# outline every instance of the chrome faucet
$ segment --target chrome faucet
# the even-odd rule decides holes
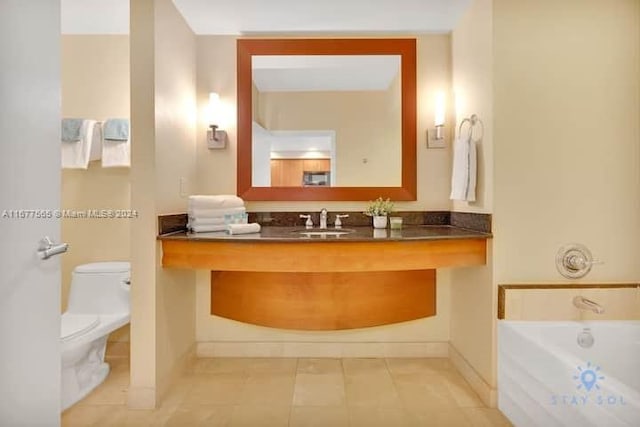
[[[323,208],[320,212],[320,221],[319,228],[322,229],[326,229],[327,227],[327,218],[328,214],[326,208]]]

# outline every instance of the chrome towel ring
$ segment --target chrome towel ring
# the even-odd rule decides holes
[[[473,131],[477,124],[481,125],[480,126],[482,131],[480,137],[475,140],[481,140],[484,134],[484,125],[483,123],[476,114],[472,114],[471,116],[462,120],[460,124],[458,132],[458,136],[461,137],[464,124],[467,123],[469,124],[468,129],[469,134],[468,137],[472,141],[474,136]]]

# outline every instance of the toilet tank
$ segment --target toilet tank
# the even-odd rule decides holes
[[[103,314],[130,313],[129,283],[130,279],[130,262],[99,262],[80,265],[75,268],[72,275],[67,308],[67,312],[81,314]]]

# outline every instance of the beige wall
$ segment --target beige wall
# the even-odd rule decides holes
[[[198,272],[196,282],[196,338],[197,342],[216,341],[257,342],[426,342],[449,341],[449,271],[438,273],[438,315],[431,318],[396,325],[341,332],[318,333],[277,330],[244,324],[210,315],[210,276],[205,272]],[[221,125],[229,131],[229,147],[225,150],[207,150],[205,142],[206,121],[200,116],[197,129],[197,192],[203,194],[236,193],[236,38],[231,36],[197,36],[197,69],[198,103],[200,111],[204,109],[209,92],[218,92],[227,112],[226,119]],[[451,41],[449,35],[418,35],[417,40],[418,138],[417,143],[418,189],[418,201],[397,203],[396,207],[401,210],[419,209],[430,210],[449,210],[450,149],[426,150],[425,129],[433,126],[434,92],[451,87]],[[330,211],[365,209],[366,202],[247,202],[248,209],[256,211],[273,210],[319,210],[324,206]]]
[[[155,189],[156,182],[155,151],[155,82],[154,64],[155,58],[154,33],[154,0],[140,0],[130,3],[130,53],[131,75],[131,163],[131,206],[138,211],[139,217],[131,231],[131,257],[132,267],[131,312],[130,386],[128,396],[129,407],[137,408],[150,408],[156,406],[156,242],[152,237],[156,232],[156,212]]]
[[[492,0],[475,0],[459,22],[452,35],[453,79],[454,104],[456,129],[462,119],[476,113],[483,122],[484,134],[475,129],[474,136],[478,151],[478,176],[477,201],[473,203],[461,202],[452,203],[453,210],[458,211],[490,213],[492,209],[493,173],[493,90],[492,67],[493,50],[492,29]],[[493,403],[487,391],[496,387],[496,378],[494,355],[495,288],[493,280],[493,241],[489,239],[487,265],[480,267],[451,269],[451,344],[481,378],[485,390],[478,390],[488,404]]]
[[[132,263],[131,384],[129,392],[129,403],[131,407],[146,408],[155,406],[172,380],[179,371],[194,342],[194,272],[166,270],[161,267],[161,249],[156,240],[156,215],[185,210],[186,200],[180,194],[180,178],[186,178],[187,185],[194,182],[195,173],[195,37],[170,0],[142,0],[131,3],[132,125],[133,136],[132,155],[132,208],[140,210],[140,217],[132,231]]]
[[[635,0],[586,0],[554,1],[494,0],[495,162],[495,280],[499,283],[508,283],[562,280],[554,265],[555,253],[564,243],[577,242],[584,243],[603,264],[595,266],[584,281],[638,281],[640,276],[640,120],[640,3]]]
[[[190,183],[194,182],[196,174],[195,141],[196,109],[196,37],[170,0],[156,0],[155,28],[155,115],[156,137],[155,141],[156,169],[156,214],[183,212],[186,206]],[[157,279],[156,300],[157,342],[156,346],[158,387],[161,393],[170,384],[173,369],[192,347],[195,341],[195,302],[194,271],[173,270],[161,268],[161,251],[156,256]],[[182,193],[179,185],[182,178],[186,183]]]
[[[497,284],[562,280],[554,265],[556,250],[566,242],[585,243],[606,264],[594,267],[586,281],[637,281],[640,276],[637,254],[640,250],[640,126],[640,45],[639,4],[635,1],[550,1],[476,0],[453,33],[454,87],[458,101],[456,111],[458,121],[475,111],[485,123],[485,137],[480,145],[479,200],[475,204],[454,203],[454,210],[493,212],[493,253],[486,268],[452,270],[451,343],[490,387],[495,386],[495,321]],[[603,122],[610,131],[602,132]]]
[[[111,117],[129,117],[129,37],[124,35],[64,35],[61,39],[62,117],[78,117],[102,121]],[[62,219],[62,240],[70,244],[70,249],[62,259],[62,310],[66,308],[67,297],[73,268],[79,264],[90,262],[120,260],[129,260],[129,230],[132,219]],[[62,193],[61,208],[82,211],[89,209],[128,209],[130,205],[130,168],[102,168],[99,160],[91,162],[87,170],[62,170]],[[128,341],[128,326],[109,336],[110,341]]]
[[[260,92],[258,98],[259,122],[268,130],[333,130],[336,134],[336,175],[332,179],[332,185],[341,186],[401,186],[401,149],[400,110],[388,101],[391,97],[400,99],[400,89],[397,85],[394,95],[385,90],[375,91],[273,92]],[[390,130],[395,130],[396,134],[390,134]]]
[[[464,100],[456,109],[464,116],[477,111],[493,140],[483,140],[481,146],[485,167],[479,174],[481,197],[475,205],[454,204],[454,210],[493,211],[494,249],[487,268],[456,270],[452,272],[452,344],[490,388],[495,386],[495,334],[496,288],[499,283],[562,281],[554,266],[556,252],[563,243],[578,242],[586,244],[606,264],[595,266],[584,282],[638,281],[640,270],[636,255],[640,252],[640,39],[640,4],[633,0],[556,2],[552,1],[492,0],[476,0],[453,34],[454,90],[464,87]],[[557,305],[551,304],[549,308],[558,311]]]

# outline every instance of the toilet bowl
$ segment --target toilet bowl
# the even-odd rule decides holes
[[[130,262],[99,262],[77,266],[72,274],[67,311],[61,315],[61,408],[65,410],[83,398],[104,381],[109,372],[109,366],[104,360],[108,334],[129,322],[130,316],[129,288],[130,284]]]

